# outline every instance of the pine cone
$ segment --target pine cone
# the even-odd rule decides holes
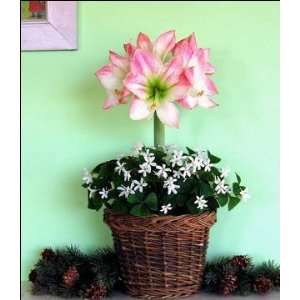
[[[246,268],[250,265],[250,258],[248,256],[242,255],[238,255],[240,256],[234,256],[230,261],[231,264],[237,267],[242,270]]]
[[[100,300],[104,299],[107,295],[107,290],[106,286],[102,283],[94,283],[96,284],[92,284],[86,291],[85,296],[87,299],[94,300]]]
[[[30,272],[29,276],[29,280],[32,282],[34,282],[35,281],[37,277],[37,273],[35,269],[34,269]]]
[[[73,287],[76,282],[77,281],[79,277],[79,273],[76,267],[74,266],[72,266],[67,269],[68,270],[64,273],[63,278],[63,282],[65,286],[65,287],[69,288]]]
[[[259,278],[258,276],[254,282],[253,287],[253,288],[256,293],[261,294],[265,294],[271,290],[273,286],[271,279],[268,278],[264,276],[259,276]]]
[[[225,296],[231,295],[237,288],[238,286],[238,277],[233,273],[229,272],[225,272],[223,278],[220,283],[219,293]]]
[[[54,251],[51,249],[46,248],[46,250],[45,248],[41,254],[42,258],[46,260],[48,260],[55,257],[56,256]]]

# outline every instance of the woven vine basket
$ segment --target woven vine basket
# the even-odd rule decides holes
[[[113,234],[115,249],[119,258],[120,268],[122,279],[129,294],[135,297],[150,299],[175,299],[179,297],[185,297],[198,292],[202,282],[202,276],[205,265],[206,250],[208,245],[209,230],[216,220],[215,212],[196,215],[164,216],[136,217],[129,215],[119,214],[106,209],[104,215],[104,219],[111,229]]]

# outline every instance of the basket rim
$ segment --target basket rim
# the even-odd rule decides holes
[[[154,214],[147,216],[142,216],[144,217],[139,216],[135,216],[128,214],[116,212],[109,208],[105,208],[104,211],[105,216],[107,214],[117,216],[124,217],[137,220],[156,220],[154,219],[161,220],[159,219],[166,220],[173,220],[187,218],[193,218],[193,217],[197,218],[197,219],[201,217],[203,218],[212,217],[216,217],[216,211],[206,211],[202,213],[196,214],[192,214],[172,215],[164,215],[166,216]]]
[[[212,223],[215,223],[217,214],[215,211],[206,211],[202,213],[198,214],[186,214],[175,216],[171,215],[163,216],[154,214],[149,216],[142,217],[134,216],[129,214],[119,213],[115,212],[108,208],[104,208],[104,219],[109,216],[128,220],[129,222],[136,223],[142,222],[144,224],[148,223],[165,222],[171,222],[182,221],[185,219],[206,220],[208,219],[213,220]]]

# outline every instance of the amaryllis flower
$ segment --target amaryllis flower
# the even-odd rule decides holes
[[[210,76],[216,71],[209,61],[209,49],[203,48],[198,48],[195,36],[196,35],[192,34],[176,43],[175,34],[174,29],[161,34],[153,41],[144,33],[139,33],[137,38],[136,45],[129,43],[124,44],[125,55],[123,56],[111,51],[109,57],[110,63],[104,66],[95,73],[106,90],[107,94],[103,107],[106,110],[114,106],[130,101],[129,115],[131,119],[136,120],[151,118],[155,112],[162,123],[172,127],[179,127],[179,114],[175,104],[180,104],[183,108],[192,109],[199,106],[207,108],[215,107],[217,105],[212,98],[218,91]]]
[[[130,106],[129,116],[134,120],[139,120],[151,117],[155,111],[162,123],[172,127],[179,127],[179,114],[177,108],[173,102],[183,98],[186,92],[189,87],[189,83],[182,72],[182,62],[179,56],[174,58],[169,62],[164,64],[154,55],[149,50],[143,49],[137,49],[135,52],[131,61],[130,67],[131,71],[124,81],[126,87],[134,96]]]
[[[183,65],[185,69],[184,73],[186,77],[189,81],[191,86],[184,98],[177,102],[185,108],[195,108],[196,106],[200,106],[206,108],[211,108],[216,106],[217,104],[213,101],[211,97],[217,93],[217,89],[213,81],[209,77],[209,75],[213,74],[215,70],[213,66],[209,62],[209,56],[210,52],[209,49],[201,48],[197,48],[197,43],[194,34],[178,42],[174,47],[173,52],[175,56],[181,56],[183,61]]]
[[[125,57],[117,54],[111,51],[110,50],[109,60],[110,58],[110,63],[104,66],[97,71],[96,75],[103,85],[107,92],[107,97],[104,103],[103,107],[105,110],[119,104],[127,103],[129,94],[128,90],[124,87],[123,82],[124,79],[127,75],[129,71],[129,57]]]
[[[191,109],[197,107],[195,106],[200,106],[206,108],[212,108],[218,106],[211,97],[217,93],[217,89],[215,85],[211,79],[204,73],[199,62],[196,62],[195,66],[186,69],[184,73],[186,78],[188,78],[189,82],[191,86],[184,97],[178,101],[184,108],[189,108]]]
[[[208,48],[198,48],[196,38],[194,33],[191,34],[191,35],[186,38],[183,39],[176,43],[172,51],[174,55],[183,55],[184,61],[184,65],[187,66],[191,66],[195,65],[193,60],[197,58],[200,60],[204,73],[208,75],[211,75],[215,72],[215,68],[209,63],[210,53],[210,49]]]

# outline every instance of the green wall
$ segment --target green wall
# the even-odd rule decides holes
[[[119,2],[79,2],[78,26],[79,51],[22,52],[22,276],[24,280],[43,247],[75,244],[86,250],[111,243],[110,231],[102,222],[100,214],[86,208],[86,194],[81,185],[81,172],[84,167],[92,168],[95,164],[125,152],[138,141],[152,144],[152,123],[148,121],[139,122],[128,119],[128,106],[120,106],[106,113],[101,109],[104,93],[94,75],[95,70],[107,62],[108,49],[121,51],[122,43],[128,40],[134,42],[138,31],[148,32],[153,38],[166,29],[176,29],[180,38],[194,31],[203,47],[212,47],[212,63],[218,68],[214,78],[220,92],[216,99],[220,105],[216,110],[181,110],[181,129],[167,129],[167,142],[194,147],[203,146],[223,158],[224,165],[238,171],[248,186],[252,197],[247,203],[243,203],[230,213],[225,210],[219,211],[218,220],[211,233],[209,256],[248,253],[258,261],[269,259],[279,260],[279,31],[279,2],[273,2]]]

